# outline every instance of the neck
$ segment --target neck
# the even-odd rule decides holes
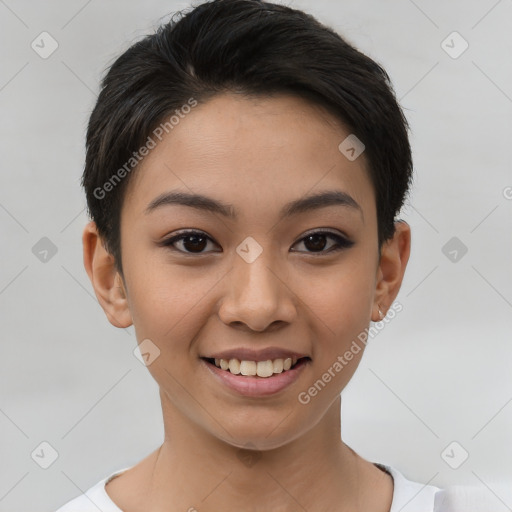
[[[282,512],[302,510],[356,510],[359,496],[358,482],[361,471],[359,457],[341,440],[340,397],[336,399],[322,418],[315,426],[303,435],[278,447],[258,451],[232,445],[211,435],[174,408],[165,395],[161,394],[164,417],[165,441],[155,455],[147,497],[155,510],[165,510],[165,504],[172,503],[175,510],[234,511],[243,508],[261,512],[278,508]]]

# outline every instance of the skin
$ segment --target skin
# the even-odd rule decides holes
[[[138,342],[149,338],[161,353],[147,368],[160,387],[165,436],[162,446],[106,486],[110,498],[125,512],[196,510],[202,512],[246,510],[290,512],[343,511],[390,512],[394,482],[390,476],[357,454],[341,440],[340,395],[354,373],[365,350],[361,350],[308,404],[300,404],[297,394],[308,390],[366,328],[390,308],[399,291],[410,252],[410,227],[397,221],[395,236],[383,244],[379,255],[375,198],[364,155],[350,162],[337,147],[350,133],[337,118],[304,100],[287,94],[254,99],[227,92],[197,106],[146,156],[128,186],[121,213],[121,245],[124,279],[116,270],[112,256],[105,250],[92,221],[86,226],[83,234],[84,264],[102,308],[113,325],[122,328],[134,325]],[[312,358],[297,381],[273,396],[248,399],[217,382],[198,357],[234,347],[262,347],[275,346],[305,353]],[[161,193],[173,190],[200,193],[233,205],[240,216],[236,221],[181,205],[166,205],[146,215],[146,206]],[[334,205],[279,221],[278,212],[285,203],[321,190],[340,190],[349,194],[361,208]],[[190,243],[176,242],[173,249],[158,244],[183,228],[201,231],[211,239],[196,252]],[[305,240],[306,232],[323,228],[353,240],[353,246],[333,252],[336,242],[327,236],[315,244]],[[256,260],[249,264],[235,252],[238,245],[250,235],[264,250]],[[252,464],[244,463],[240,454],[253,454]]]

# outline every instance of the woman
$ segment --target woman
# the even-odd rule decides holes
[[[412,165],[406,122],[384,69],[302,11],[257,0],[216,0],[201,5],[132,46],[110,67],[88,126],[86,163],[83,178],[91,220],[83,233],[84,263],[98,299],[112,325],[122,328],[134,325],[142,359],[159,386],[165,433],[163,444],[135,466],[118,470],[57,511],[93,510],[134,512],[163,510],[346,511],[385,512],[432,511],[440,488],[409,481],[395,468],[363,459],[341,440],[340,395],[357,368],[363,354],[368,326],[394,310],[410,252],[410,227],[396,219],[411,183]]]

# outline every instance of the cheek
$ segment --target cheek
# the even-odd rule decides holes
[[[145,261],[144,265],[136,264],[135,256],[126,262],[126,277],[130,300],[130,308],[138,343],[149,338],[160,350],[159,365],[169,369],[174,373],[181,374],[184,358],[188,358],[190,351],[198,348],[194,340],[212,317],[213,297],[226,274],[226,269],[212,267],[207,270],[198,268],[198,266],[172,263],[165,255],[148,253],[139,257],[139,261]],[[149,367],[152,372],[154,364]]]
[[[332,336],[343,338],[350,333],[366,327],[370,319],[374,289],[374,280],[368,266],[358,263],[354,257],[355,263],[348,265],[330,268],[323,278],[307,280],[307,297],[305,301],[330,332]]]
[[[172,272],[170,266],[165,268],[154,265],[146,272],[138,274],[133,273],[130,288],[132,300],[130,305],[137,341],[141,343],[148,339],[158,348],[158,355],[146,368],[161,388],[169,392],[173,402],[184,405],[190,398],[178,383],[190,380],[190,366],[188,361],[195,337],[207,319],[205,293],[213,286],[201,286],[193,280],[176,271]]]
[[[328,401],[344,388],[356,370],[364,351],[365,346],[358,337],[367,329],[370,321],[373,301],[374,283],[372,274],[362,258],[351,258],[351,263],[335,272],[330,269],[330,278],[311,281],[308,291],[308,304],[312,311],[317,326],[313,348],[313,358],[316,362],[315,378],[322,379],[323,375],[329,380],[328,391],[324,394],[324,399]]]
[[[313,377],[307,388],[303,389],[298,398],[301,404],[309,404],[313,409],[318,417],[323,416],[326,410],[344,389],[356,371],[364,352],[365,344],[361,342],[360,335],[366,331],[370,322],[372,296],[368,286],[353,283],[356,276],[353,275],[350,280],[339,279],[329,281],[329,285],[322,290],[317,290],[313,299],[315,317],[319,319],[316,323],[319,327],[315,335],[315,341],[313,345],[313,354],[314,368]]]
[[[171,266],[161,267],[153,265],[150,271],[139,274],[133,274],[131,284],[131,302],[132,316],[136,330],[144,337],[153,337],[164,343],[169,343],[169,339],[180,340],[180,334],[187,330],[193,322],[193,318],[197,318],[201,303],[207,295],[208,291],[213,285],[214,279],[199,274],[196,269],[194,274],[182,271],[173,270]]]

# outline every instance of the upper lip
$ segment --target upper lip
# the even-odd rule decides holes
[[[235,348],[219,352],[201,357],[216,359],[223,359],[227,360],[234,359],[259,362],[257,361],[262,361],[279,359],[294,358],[299,359],[305,357],[310,357],[305,354],[277,347],[270,347],[258,350],[247,348]]]

